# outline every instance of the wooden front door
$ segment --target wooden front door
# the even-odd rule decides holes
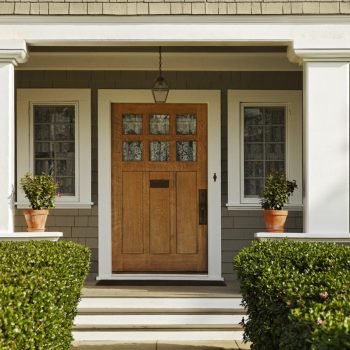
[[[113,272],[153,273],[190,272],[207,272],[207,115],[207,106],[203,104],[112,104],[112,242]]]

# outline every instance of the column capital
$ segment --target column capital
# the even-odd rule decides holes
[[[11,63],[15,66],[19,65],[17,64],[25,63],[28,57],[28,54],[26,42],[23,40],[0,40],[0,62]]]
[[[293,63],[297,63],[301,65],[305,62],[350,62],[350,49],[348,48],[296,48],[289,45],[287,52],[287,56],[289,60]]]

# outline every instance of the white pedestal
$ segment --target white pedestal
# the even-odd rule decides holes
[[[40,240],[57,241],[63,236],[63,232],[24,232],[6,233],[0,232],[0,241],[27,241]]]
[[[322,242],[331,242],[345,244],[350,244],[350,234],[335,234],[329,233],[331,234],[322,233],[324,234],[310,233],[275,233],[263,232],[259,232],[254,234],[254,238],[262,241],[271,240],[281,240],[287,238],[296,241]]]

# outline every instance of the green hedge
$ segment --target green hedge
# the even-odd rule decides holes
[[[71,332],[74,318],[76,314],[81,289],[89,269],[90,259],[90,249],[71,242],[64,242],[33,241],[29,242],[0,242],[0,350],[30,349],[61,350],[69,349],[72,339]]]
[[[312,243],[284,240],[276,241],[253,242],[251,246],[242,250],[234,260],[234,266],[237,271],[240,280],[243,303],[247,310],[248,318],[243,321],[245,333],[244,339],[253,342],[252,349],[267,350],[302,350],[306,349],[329,350],[340,350],[350,349],[350,247],[327,243]]]

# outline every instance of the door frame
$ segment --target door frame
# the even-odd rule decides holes
[[[110,89],[98,89],[98,228],[99,232],[98,237],[98,263],[99,269],[97,280],[197,280],[222,281],[221,270],[221,143],[221,113],[220,90],[170,90],[167,103],[206,103],[208,107],[208,215],[208,274],[154,274],[150,273],[144,274],[123,274],[112,273],[112,233],[111,212],[112,208],[111,191],[111,103],[153,103],[152,90]],[[215,172],[217,176],[216,181],[212,178]]]

